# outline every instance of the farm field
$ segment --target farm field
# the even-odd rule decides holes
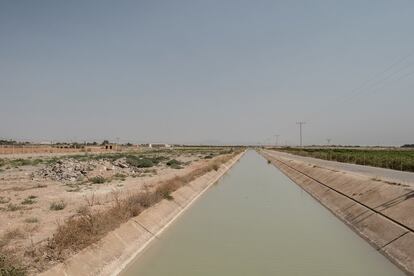
[[[296,148],[286,147],[284,148],[273,149],[280,151],[302,156],[316,158],[320,159],[361,165],[384,168],[402,171],[414,172],[414,150],[392,149],[356,149],[334,148]]]

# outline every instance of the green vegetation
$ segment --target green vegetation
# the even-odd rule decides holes
[[[31,218],[26,218],[24,221],[24,222],[29,223],[38,223],[39,222],[38,218],[34,217],[29,217]]]
[[[36,203],[36,201],[34,199],[38,198],[37,197],[32,195],[24,199],[21,203],[21,204],[26,205],[28,205]]]
[[[146,168],[153,167],[155,164],[153,160],[152,159],[135,156],[129,156],[126,159],[126,163],[127,161],[128,165],[139,168]]]
[[[91,178],[90,177],[90,181],[94,184],[102,184],[106,182],[106,179],[104,177],[100,176],[96,176]]]
[[[182,169],[182,164],[183,164],[182,162],[175,159],[173,159],[169,160],[166,164],[168,166],[174,169]]]
[[[126,180],[127,175],[120,173],[116,173],[112,178],[113,180],[117,180],[124,181]]]
[[[406,144],[400,147],[404,148],[414,148],[414,144]]]
[[[29,158],[25,159],[20,158],[16,159],[0,159],[0,167],[4,167],[7,169],[13,168],[17,168],[23,166],[35,166],[42,163],[46,163],[50,160],[46,159],[33,159]]]
[[[7,206],[7,210],[9,211],[13,211],[11,212],[17,211],[23,209],[23,207],[22,206],[11,203],[10,202]]]
[[[50,210],[59,211],[57,210],[62,210],[66,207],[66,203],[62,200],[56,202],[52,202],[50,206]]]
[[[414,150],[382,149],[352,149],[334,148],[330,149],[312,148],[294,148],[286,147],[278,150],[298,155],[341,162],[385,168],[397,170],[414,172]]]

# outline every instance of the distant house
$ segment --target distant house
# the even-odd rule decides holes
[[[42,145],[52,145],[52,142],[50,141],[43,141],[38,144]]]
[[[116,145],[112,144],[105,144],[103,147],[108,150],[110,150],[115,149]]]
[[[151,148],[169,148],[173,147],[169,144],[159,143],[152,143],[148,144],[148,147]]]

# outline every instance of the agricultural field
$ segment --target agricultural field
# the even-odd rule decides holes
[[[148,149],[132,152],[121,152],[102,154],[86,154],[59,156],[48,155],[23,158],[0,158],[0,275],[32,275],[44,270],[52,264],[66,258],[102,237],[109,231],[164,198],[170,198],[170,193],[181,186],[211,170],[217,170],[220,165],[239,152],[233,148],[219,147],[184,147],[171,149]]]
[[[286,148],[275,149],[277,150],[303,156],[346,163],[349,163],[377,167],[386,168],[396,170],[414,172],[414,150],[404,149],[354,149],[332,148],[296,148],[284,147]]]

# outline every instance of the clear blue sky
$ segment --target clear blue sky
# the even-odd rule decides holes
[[[99,140],[120,137],[121,141],[146,142],[219,142],[223,143],[262,142],[278,132],[282,143],[297,144],[299,133],[296,121],[307,121],[304,131],[304,143],[321,145],[329,136],[335,144],[395,144],[414,143],[414,15],[414,0],[381,1],[225,1],[221,0],[156,1],[28,1],[0,0],[0,138],[28,139],[37,141],[50,140]]]

